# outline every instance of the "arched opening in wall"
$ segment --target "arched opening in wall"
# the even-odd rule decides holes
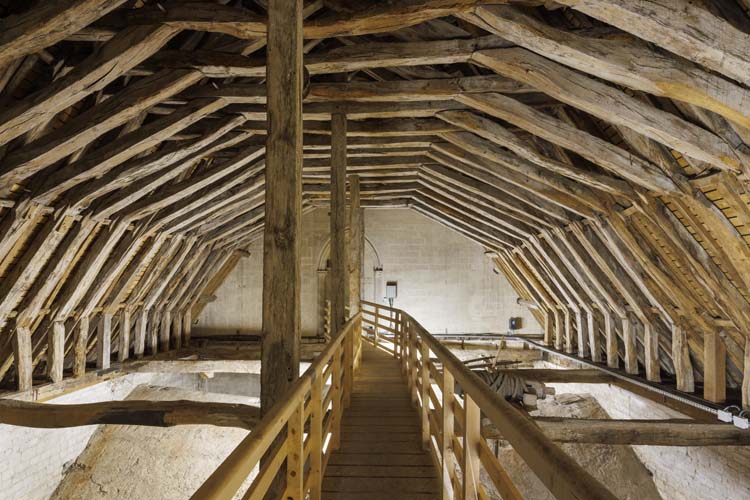
[[[368,301],[375,301],[383,298],[383,266],[378,251],[370,240],[365,235],[365,243],[363,265],[361,279],[362,299]],[[317,271],[318,275],[317,289],[318,335],[324,335],[327,300],[329,296],[330,276],[330,237],[321,250],[318,259]],[[347,229],[346,236],[348,241],[349,232]]]

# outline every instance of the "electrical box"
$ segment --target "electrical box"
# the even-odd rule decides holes
[[[514,330],[518,330],[522,328],[522,318],[520,317],[511,317],[509,320],[509,329],[513,331]]]
[[[385,298],[388,299],[395,299],[397,296],[397,282],[393,281],[390,281],[386,283],[386,294]]]

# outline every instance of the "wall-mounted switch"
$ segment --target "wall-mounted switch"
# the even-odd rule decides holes
[[[520,317],[511,317],[509,320],[509,329],[512,330],[518,330],[522,328],[522,318]]]
[[[395,281],[389,281],[386,285],[386,294],[385,298],[388,299],[395,299],[397,296],[397,282]]]

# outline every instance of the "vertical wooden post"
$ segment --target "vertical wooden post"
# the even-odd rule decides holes
[[[430,445],[430,424],[429,420],[430,402],[430,397],[429,393],[430,387],[429,358],[429,348],[423,340],[420,349],[421,365],[420,369],[421,381],[421,394],[420,394],[422,405],[421,412],[422,447],[427,450]]]
[[[554,334],[554,319],[553,312],[546,308],[541,308],[544,319],[544,336],[543,341],[544,345],[548,346],[552,346],[553,342]]]
[[[614,319],[612,313],[609,311],[603,311],[605,324],[606,346],[607,367],[617,369],[619,366],[619,360],[617,336],[614,326]]]
[[[90,328],[88,316],[82,316],[79,321],[78,329],[75,337],[73,374],[76,378],[81,377],[85,374],[89,328]]]
[[[409,349],[410,353],[409,381],[409,385],[412,405],[416,406],[418,400],[417,395],[417,378],[418,374],[417,369],[417,347],[416,330],[413,324],[409,321],[409,335],[410,345]]]
[[[704,398],[712,402],[719,403],[726,400],[726,350],[724,342],[718,331],[710,331],[705,333],[704,338]]]
[[[161,318],[161,322],[159,332],[159,352],[167,352],[170,348],[170,330],[172,322],[171,317],[171,313],[168,309],[162,312]]]
[[[584,311],[579,307],[575,312],[577,331],[578,356],[586,359],[588,350],[587,348],[588,326],[584,318]]]
[[[452,500],[452,480],[453,452],[454,424],[455,419],[453,407],[455,382],[452,374],[443,366],[442,415],[442,436],[441,446],[442,468],[441,472],[442,500]]]
[[[183,315],[183,343],[184,347],[190,347],[191,336],[192,322],[192,313],[191,308],[187,308]]]
[[[261,411],[266,412],[285,394],[289,386],[299,377],[300,279],[299,231],[301,215],[302,185],[302,82],[303,78],[302,55],[302,0],[268,0],[267,64],[267,118],[266,181],[262,317],[261,392]]]
[[[343,404],[344,408],[348,408],[350,405],[354,381],[354,339],[353,332],[350,331],[342,343],[344,361],[343,362],[344,379],[343,384]]]
[[[362,353],[361,349],[362,333],[362,314],[360,314],[357,320],[357,322],[352,333],[354,340],[353,339],[354,349],[354,364],[355,372],[357,371],[361,363],[361,357]]]
[[[110,367],[112,316],[112,314],[108,312],[103,312],[100,316],[97,331],[97,335],[96,339],[97,343],[97,359],[96,363],[97,369],[107,369]]]
[[[345,227],[346,199],[346,166],[347,162],[346,151],[347,144],[346,140],[347,128],[346,114],[334,112],[331,119],[331,167],[330,174],[331,204],[330,221],[331,243],[331,282],[330,291],[332,326],[332,336],[338,335],[346,320],[345,308],[346,294],[346,289],[349,285],[347,277],[347,261]]]
[[[478,446],[481,435],[481,419],[480,410],[478,406],[469,395],[465,393],[464,396],[465,423],[463,449],[464,455],[463,500],[476,500],[478,497],[478,490],[480,465],[479,461]]]
[[[695,392],[694,381],[694,375],[691,361],[690,360],[686,333],[681,326],[672,324],[672,352],[673,364],[675,369],[676,383],[677,390],[685,392]]]
[[[48,348],[47,352],[48,366],[48,376],[52,382],[57,382],[61,381],[63,377],[63,373],[65,349],[65,325],[64,321],[55,321],[52,326],[48,335]]]
[[[629,315],[623,318],[622,327],[622,332],[624,344],[625,358],[625,369],[628,374],[638,374],[638,369],[636,343],[635,327],[633,323],[633,319]]]
[[[156,355],[158,351],[158,336],[161,322],[160,315],[158,310],[155,310],[148,313],[150,318],[150,320],[146,323],[152,326],[147,330],[147,334],[149,339],[150,349],[150,355]]]
[[[596,363],[601,362],[601,352],[599,332],[599,325],[594,309],[589,308],[587,315],[587,327],[589,338],[589,353],[592,361]]]
[[[398,317],[398,321],[397,326],[399,331],[400,349],[400,360],[401,364],[402,376],[407,373],[407,365],[408,361],[407,356],[407,341],[405,327],[406,319],[403,314],[399,312]]]
[[[145,348],[146,333],[148,321],[148,312],[142,308],[136,319],[134,346],[134,354],[137,359],[143,359]]]
[[[180,349],[182,346],[182,332],[183,320],[181,315],[179,312],[175,312],[172,316],[172,335],[174,339],[176,349]]]
[[[659,354],[658,333],[652,325],[650,321],[644,321],[644,345],[645,367],[647,380],[654,382],[661,382],[660,373]]]
[[[360,205],[360,184],[358,175],[352,175],[350,179],[350,192],[349,231],[350,241],[347,261],[346,278],[348,286],[349,318],[354,317],[360,310],[361,290],[360,286],[361,278],[361,265],[363,253],[363,227],[361,226],[362,216]],[[349,334],[345,342],[345,348],[348,356],[351,360],[351,369],[347,378],[346,407],[349,407],[353,388],[355,344],[355,335]],[[336,159],[343,162],[343,170],[345,175],[346,167],[347,142],[346,137],[346,116],[343,114],[343,136],[341,140],[343,146],[337,145],[338,149],[343,147],[342,159]],[[341,168],[340,164],[335,168]]]
[[[297,405],[287,423],[286,445],[287,449],[286,470],[286,492],[284,496],[285,500],[304,500],[304,409],[304,400]]]
[[[328,293],[326,287],[328,269],[319,269],[317,272],[317,289],[318,319],[318,327],[317,329],[319,337],[324,337],[326,333],[327,313],[327,297]]]
[[[379,339],[379,334],[380,310],[379,306],[375,305],[374,334],[374,345],[376,349],[378,347]]]
[[[361,281],[362,265],[364,253],[364,211],[361,207],[360,196],[360,179],[359,175],[349,175],[350,200],[349,225],[350,229],[349,260],[349,310],[350,316],[354,316],[360,309],[360,302],[362,294],[361,285]]]
[[[31,329],[25,326],[16,326],[13,338],[13,349],[18,385],[18,391],[26,391],[31,390],[33,382],[32,348],[31,339]]]
[[[746,338],[744,349],[743,364],[743,376],[741,388],[742,398],[742,407],[746,410],[750,410],[750,338]]]
[[[322,406],[323,392],[323,371],[321,365],[314,371],[314,378],[312,382],[310,403],[311,407],[310,428],[310,468],[309,472],[310,476],[310,500],[321,500],[323,447],[324,437],[322,434],[323,430],[323,424],[324,410]]]
[[[569,307],[564,307],[563,311],[563,315],[565,328],[565,352],[572,355],[574,347],[573,344],[572,319],[571,316],[571,311]]]
[[[565,322],[564,317],[562,312],[559,308],[555,308],[553,312],[555,319],[555,328],[556,326],[554,344],[556,350],[561,351],[563,350],[563,342],[565,334]]]
[[[332,434],[330,444],[332,450],[337,450],[340,445],[340,426],[342,414],[341,402],[342,402],[341,386],[342,364],[341,362],[342,348],[338,347],[333,355],[332,376],[330,390],[332,391],[331,424],[330,428]]]
[[[402,350],[402,374],[408,381],[410,362],[410,355],[411,351],[410,346],[410,338],[408,324],[409,326],[409,319],[405,317],[401,317],[400,323],[401,325],[401,332],[403,345]]]
[[[118,361],[123,362],[129,358],[130,339],[131,321],[131,311],[124,307],[121,312],[120,323],[120,331],[118,353]]]

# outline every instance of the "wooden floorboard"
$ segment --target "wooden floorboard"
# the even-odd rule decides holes
[[[327,500],[347,499],[430,500],[439,498],[439,485],[436,471],[428,454],[422,447],[419,416],[411,403],[408,387],[401,375],[399,362],[389,355],[365,343],[363,349],[363,361],[355,380],[350,406],[344,413],[342,421],[341,447],[330,456],[323,483],[323,498]]]

